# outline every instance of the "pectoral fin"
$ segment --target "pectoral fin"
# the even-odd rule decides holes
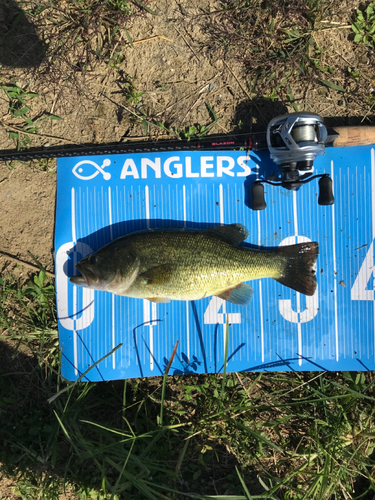
[[[236,304],[242,305],[246,305],[250,303],[253,297],[253,288],[247,284],[242,283],[234,287],[229,289],[223,292],[217,296],[229,302]]]
[[[173,267],[169,264],[163,264],[158,266],[154,267],[139,275],[139,279],[142,280],[145,285],[164,285],[170,282],[173,274]]]

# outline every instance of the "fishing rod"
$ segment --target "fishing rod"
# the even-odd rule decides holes
[[[179,140],[137,141],[107,144],[83,144],[38,148],[31,148],[25,151],[0,150],[0,161],[10,161],[14,160],[27,161],[36,159],[118,154],[145,153],[192,150],[243,150],[252,151],[269,150],[271,158],[280,169],[280,180],[272,181],[264,177],[257,178],[251,188],[251,209],[256,210],[266,209],[263,184],[282,187],[289,190],[297,190],[306,183],[319,178],[319,190],[318,205],[330,205],[334,203],[332,188],[332,180],[327,173],[313,175],[313,164],[316,157],[325,154],[325,147],[337,147],[375,144],[375,126],[346,126],[327,128],[322,117],[316,114],[307,112],[298,112],[278,116],[269,122],[266,132],[247,133],[230,136],[209,136],[201,139]]]

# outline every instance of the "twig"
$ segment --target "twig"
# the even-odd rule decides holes
[[[154,115],[156,117],[160,116],[160,115],[184,100],[185,100],[195,95],[197,91],[194,92],[184,96],[180,99],[166,107],[164,110]],[[198,92],[199,93],[201,93],[206,87],[207,89],[208,84],[218,77],[221,73],[218,73],[213,77],[204,85],[201,88]]]
[[[236,5],[235,7],[223,9],[224,10],[218,10],[206,13],[198,14],[194,17],[197,18],[207,16],[211,16],[224,13],[224,12],[227,13],[233,10],[239,9],[238,8]]]
[[[174,41],[166,37],[159,35],[158,35],[148,38],[136,41],[133,41],[133,45],[142,43],[150,41],[157,39],[162,39],[171,42],[173,42]]]
[[[51,115],[52,113],[53,115],[54,111],[58,97],[59,94],[56,94],[55,98],[52,105],[50,112]]]
[[[236,80],[242,90],[251,102],[252,99],[248,92],[246,90],[242,85],[240,81],[233,71],[232,70],[228,65],[224,59],[223,61],[224,65],[225,65],[232,75]]]
[[[175,26],[175,29],[177,32],[181,37],[192,52],[200,64],[201,60],[200,59],[194,50],[189,43],[182,34],[183,33],[180,33],[178,29]]]
[[[284,397],[288,394],[298,389],[299,389],[307,384],[311,383],[314,380],[320,377],[326,373],[327,372],[321,372],[316,376],[306,382],[305,382],[294,388],[286,392],[283,396]]]
[[[351,28],[351,25],[346,25],[342,26],[334,26],[322,28],[321,27],[320,31],[324,31],[338,29],[347,29]]]
[[[171,367],[173,361],[176,354],[179,342],[178,340],[177,340],[173,350],[169,361],[167,365],[165,370],[164,375],[168,375],[170,367]]]
[[[36,271],[40,271],[41,270],[38,266],[31,264],[16,257],[6,252],[2,251],[0,251],[0,255],[4,256],[14,261],[31,269]],[[43,271],[50,277],[54,278],[55,274],[45,270]]]
[[[335,50],[335,53],[341,57],[348,65],[349,67],[353,67],[355,64],[349,62],[342,54]],[[374,78],[370,77],[366,72],[362,71],[361,70],[361,75],[365,77],[366,79],[372,83],[374,83]]]
[[[201,102],[204,98],[204,96],[199,96],[194,103],[190,106],[182,119],[181,121],[180,119],[180,123],[183,124],[187,116],[196,106],[200,105]]]
[[[164,408],[165,392],[168,373],[174,359],[178,347],[179,341],[177,340],[171,356],[169,361],[166,367],[163,377],[162,390],[161,401],[160,412],[159,421],[159,425],[162,426],[163,424],[163,414]]]
[[[218,119],[216,123],[226,134],[230,135],[229,134],[233,137],[236,137],[232,134],[230,134],[230,132],[223,126],[219,123],[219,121]],[[219,110],[216,114],[219,115],[222,111],[223,110]]]
[[[37,133],[28,132],[13,126],[3,122],[4,121],[0,120],[0,124],[6,129],[12,130],[12,131],[30,136],[34,136],[45,137],[62,141],[67,142],[72,144],[76,144],[76,141],[72,141],[72,140],[60,137],[47,134],[43,134]]]
[[[240,384],[244,390],[247,395],[249,399],[251,399],[250,395],[248,391],[242,381],[238,373],[239,372],[235,372],[237,378]]]
[[[322,20],[321,23],[324,24],[322,23],[326,24],[328,23],[336,25],[341,25],[341,22],[334,21],[328,20]]]
[[[121,142],[121,144],[130,142],[138,141],[142,142],[147,140],[148,141],[150,140],[150,136],[131,136],[124,138]],[[155,139],[160,139],[171,138],[171,134],[160,134],[155,137]]]
[[[230,72],[237,82],[244,93],[248,98],[251,103],[256,107],[260,115],[266,123],[268,123],[260,109],[256,103],[257,102],[254,102],[250,95],[247,91],[242,85],[240,81],[236,75],[228,65],[224,59],[223,62],[226,67]]]

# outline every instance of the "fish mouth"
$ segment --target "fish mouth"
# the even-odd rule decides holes
[[[76,275],[78,276],[73,276],[69,278],[69,281],[73,284],[83,287],[87,287],[89,286],[84,276],[80,275]]]
[[[95,287],[99,284],[99,279],[95,273],[91,269],[86,266],[83,266],[79,261],[76,265],[76,267],[81,274],[81,275],[74,276],[69,278],[71,283],[78,285],[82,287]]]

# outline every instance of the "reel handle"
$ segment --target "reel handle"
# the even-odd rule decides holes
[[[252,184],[251,189],[251,201],[250,208],[253,210],[264,210],[267,206],[265,201],[264,192],[264,187],[262,183],[258,181],[256,181]]]
[[[323,206],[330,205],[334,204],[334,199],[332,187],[332,180],[329,176],[328,174],[320,178],[319,183],[319,191],[318,204]]]

